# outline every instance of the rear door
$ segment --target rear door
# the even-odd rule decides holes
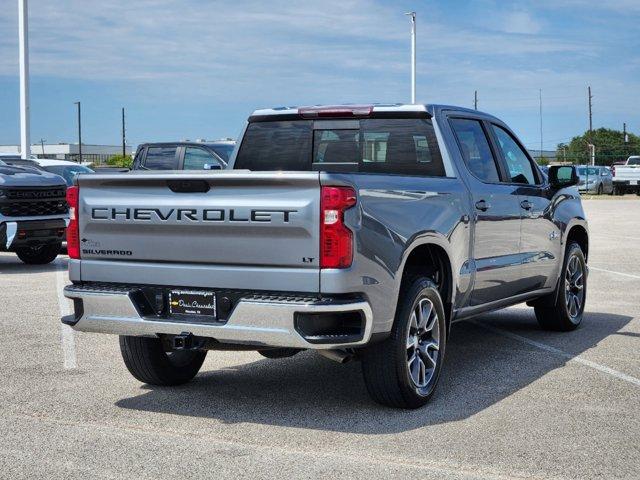
[[[319,177],[317,172],[293,173],[284,176],[276,172],[226,172],[190,173],[133,172],[129,175],[87,175],[79,177],[80,193],[80,224],[82,280],[187,286],[314,292],[319,288]]]
[[[553,215],[551,203],[552,194],[534,162],[514,135],[505,126],[492,123],[490,129],[496,143],[500,158],[509,177],[509,181],[518,194],[520,212],[522,217],[520,253],[522,264],[520,275],[521,291],[530,291],[551,286],[556,275],[561,255],[561,237],[559,228],[553,223]]]
[[[521,217],[518,192],[518,187],[503,181],[504,175],[488,136],[487,125],[480,119],[454,116],[450,118],[450,124],[456,136],[466,171],[475,211],[475,228],[473,244],[473,255],[475,266],[475,280],[469,306],[477,306],[513,296],[523,291],[520,281],[520,239]]]

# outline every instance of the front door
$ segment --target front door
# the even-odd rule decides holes
[[[520,251],[522,264],[520,284],[523,292],[531,291],[554,286],[562,253],[560,228],[553,223],[553,212],[550,200],[552,196],[542,176],[529,156],[513,134],[501,125],[491,124],[491,130],[499,153],[512,185],[516,186],[522,218]]]
[[[507,298],[520,293],[522,289],[520,278],[521,261],[520,250],[521,213],[518,187],[502,181],[505,174],[502,170],[491,147],[484,122],[473,118],[451,118],[450,123],[457,139],[466,170],[466,175],[473,199],[474,216],[475,224],[472,255],[475,273],[474,284],[469,306],[476,306]]]

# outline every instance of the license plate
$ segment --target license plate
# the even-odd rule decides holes
[[[636,180],[631,180],[630,183],[630,185],[637,185],[638,183],[638,181]]]
[[[215,293],[210,291],[171,290],[169,298],[169,310],[171,315],[193,316],[204,317],[207,319],[216,319],[216,300]]]

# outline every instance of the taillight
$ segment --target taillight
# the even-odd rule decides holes
[[[613,176],[615,176],[615,166],[614,164],[611,168],[612,177]]]
[[[321,201],[320,268],[346,268],[351,266],[353,258],[353,233],[344,223],[344,211],[356,204],[356,194],[354,189],[350,187],[325,186],[321,188]]]
[[[69,258],[74,259],[80,259],[80,253],[79,228],[78,218],[79,196],[79,186],[72,186],[67,188],[66,196],[66,200],[69,206],[69,212],[70,220],[67,229],[67,250]]]

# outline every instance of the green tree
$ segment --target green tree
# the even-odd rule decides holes
[[[590,162],[588,143],[595,145],[595,161],[596,165],[610,165],[614,162],[626,160],[629,155],[640,154],[640,136],[628,132],[628,142],[624,143],[624,134],[622,131],[604,128],[594,129],[591,135],[588,131],[581,135],[575,137],[568,143],[562,143],[557,145],[557,159],[560,161],[564,160],[578,164],[585,164]]]
[[[133,158],[129,155],[117,155],[108,159],[106,163],[110,166],[116,167],[120,167],[131,168],[133,163]]]

